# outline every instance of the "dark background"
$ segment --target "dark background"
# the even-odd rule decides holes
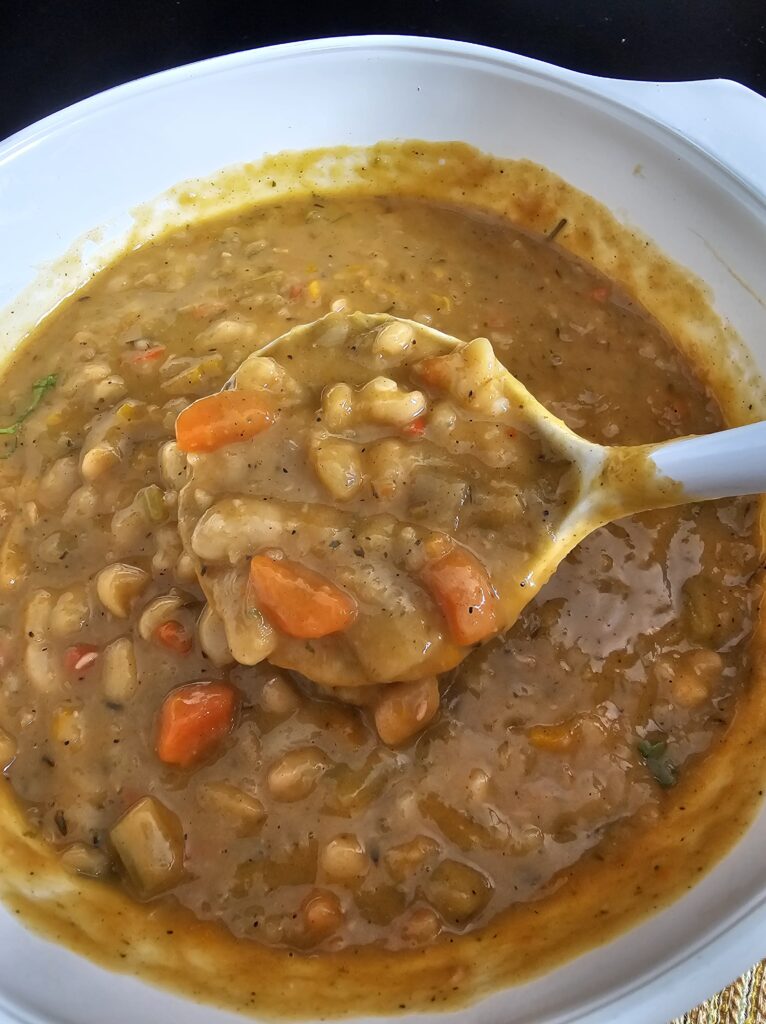
[[[453,0],[267,0],[121,0],[0,0],[0,139],[53,111],[103,89],[160,70],[210,56],[277,42],[331,35],[384,32],[451,37],[488,44],[598,75],[662,80],[728,77],[766,94],[766,0]]]

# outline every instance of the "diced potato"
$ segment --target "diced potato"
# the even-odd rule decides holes
[[[422,868],[434,862],[441,852],[441,848],[438,842],[429,836],[422,834],[415,836],[412,840],[389,848],[383,856],[383,862],[390,876],[397,882],[401,882],[410,877]]]
[[[485,825],[469,814],[460,810],[432,792],[421,795],[418,805],[423,817],[434,824],[447,839],[462,850],[469,852],[474,848],[499,849],[504,846],[508,838],[507,831],[496,825]]]
[[[379,926],[386,926],[391,924],[404,910],[406,906],[406,896],[398,887],[384,881],[379,881],[375,884],[365,884],[354,892],[354,900],[358,909],[363,917],[370,922]]]
[[[266,817],[266,810],[261,800],[237,786],[224,782],[212,782],[201,786],[199,790],[199,799],[206,806],[233,822],[238,835],[245,836],[256,834]]]
[[[349,818],[356,816],[382,792],[397,767],[392,755],[385,756],[379,751],[373,751],[361,767],[353,768],[346,764],[341,764],[332,769],[328,776],[330,782],[324,806],[330,813]]]
[[[60,855],[60,861],[66,869],[76,874],[96,878],[103,877],[111,871],[111,862],[109,856],[103,849],[78,842],[72,844],[62,851]]]
[[[149,576],[145,571],[135,566],[124,563],[113,563],[98,574],[96,583],[98,597],[106,609],[118,618],[127,618],[130,612],[133,601],[142,593],[149,583]]]
[[[108,701],[119,704],[126,703],[136,693],[139,683],[133,641],[128,637],[120,637],[106,647],[102,655],[102,673],[101,678],[104,695]]]
[[[139,898],[148,899],[172,888],[184,878],[184,840],[183,827],[178,817],[154,797],[146,796],[130,807],[110,830],[111,843]]]

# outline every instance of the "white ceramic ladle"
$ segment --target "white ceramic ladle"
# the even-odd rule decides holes
[[[524,405],[529,419],[552,446],[566,454],[580,470],[580,487],[577,499],[553,533],[552,544],[541,552],[526,581],[526,604],[555,571],[560,562],[590,533],[612,521],[635,513],[700,501],[766,492],[766,422],[760,422],[699,436],[690,436],[656,444],[636,446],[606,446],[588,441],[571,430],[537,401],[517,379],[508,373],[507,385]]]
[[[656,444],[636,446],[605,446],[583,439],[546,408],[499,362],[497,368],[509,407],[548,442],[552,449],[573,463],[579,472],[579,490],[567,513],[550,532],[551,541],[538,551],[528,567],[518,594],[517,616],[555,571],[558,565],[587,535],[610,522],[631,514],[703,500],[766,492],[766,421],[704,435],[688,437]],[[446,353],[466,348],[465,343],[423,324],[382,314],[352,314],[343,316],[357,329],[378,330],[392,322],[406,323],[418,338],[431,341],[431,347]],[[313,329],[321,322],[315,322],[292,330],[260,350],[262,355]],[[330,313],[321,323],[332,323],[336,316]]]

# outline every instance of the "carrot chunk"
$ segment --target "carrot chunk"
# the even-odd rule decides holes
[[[83,673],[91,668],[99,657],[99,648],[93,645],[84,643],[69,646],[64,653],[64,666],[66,671],[71,674]]]
[[[275,626],[290,636],[302,638],[317,638],[344,630],[355,621],[357,614],[356,604],[352,597],[318,573],[285,559],[275,559],[262,555],[252,557],[249,577],[252,594],[258,607]]]
[[[176,437],[179,447],[185,452],[211,452],[229,444],[250,439],[269,427],[275,418],[274,412],[264,404],[263,397],[259,394],[242,390],[230,390],[211,395],[196,401],[181,412],[176,421]]]
[[[163,646],[177,654],[186,654],[190,652],[193,646],[193,639],[182,624],[174,620],[169,620],[158,626],[154,634],[156,641]]]
[[[167,764],[187,767],[211,753],[233,728],[238,703],[236,689],[226,682],[199,682],[180,686],[172,690],[166,697],[160,709],[158,734],[156,748],[159,759]]]
[[[486,570],[478,560],[464,548],[456,547],[441,557],[427,563],[421,571],[421,579],[446,618],[452,636],[458,644],[467,645],[478,643],[498,631],[496,597]]]

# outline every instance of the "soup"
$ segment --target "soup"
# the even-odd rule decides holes
[[[646,443],[722,427],[717,403],[663,331],[612,284],[547,240],[470,209],[393,196],[313,197],[269,204],[176,231],[122,258],[43,324],[7,367],[0,477],[2,607],[0,741],[4,770],[27,815],[69,870],[124,888],[136,899],[219,923],[240,940],[315,954],[359,947],[412,951],[485,926],[507,907],[551,899],[571,868],[615,834],[632,847],[663,817],[678,779],[699,771],[729,724],[751,673],[748,646],[757,611],[759,552],[754,501],[735,499],[634,516],[601,530],[578,547],[507,635],[468,634],[468,642],[487,640],[456,667],[454,629],[432,586],[386,578],[341,644],[303,635],[252,651],[253,619],[274,628],[263,588],[248,606],[240,560],[301,563],[314,521],[287,519],[278,545],[215,519],[216,501],[262,501],[259,481],[291,476],[291,430],[312,438],[313,470],[305,469],[295,500],[325,502],[328,560],[308,570],[345,566],[342,590],[360,603],[363,585],[380,583],[365,545],[391,555],[393,522],[413,541],[455,531],[484,572],[550,503],[531,492],[515,527],[507,525],[522,488],[503,477],[522,449],[558,498],[566,472],[535,441],[485,414],[470,450],[423,457],[422,409],[404,422],[377,420],[357,444],[372,445],[353,496],[342,491],[354,474],[318,468],[323,454],[349,443],[341,424],[313,423],[333,381],[359,386],[348,350],[342,366],[294,362],[301,400],[268,442],[268,432],[188,460],[173,440],[189,404],[260,365],[257,350],[292,326],[334,311],[392,312],[466,339],[487,338],[504,364],[546,405],[581,435],[608,444]],[[390,487],[391,505],[374,507],[379,534],[357,537],[340,520]],[[378,618],[393,594],[407,610],[393,644]],[[441,653],[430,665],[422,658],[424,629]],[[376,671],[384,663],[401,683],[377,686]],[[262,527],[268,510],[252,504],[245,519]],[[270,462],[263,480],[251,463],[255,451]],[[401,491],[396,484],[407,462],[418,464]],[[204,549],[199,530],[213,523]]]

